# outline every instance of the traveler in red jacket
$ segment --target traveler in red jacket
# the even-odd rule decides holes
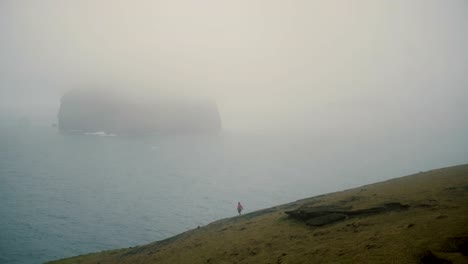
[[[240,216],[243,209],[243,207],[240,202],[238,202],[237,209],[237,210],[239,214]]]

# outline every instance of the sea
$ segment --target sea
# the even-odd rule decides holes
[[[0,121],[0,263],[39,263],[82,254],[112,249],[130,247],[164,239],[223,218],[237,217],[236,202],[242,202],[246,213],[312,196],[346,189],[435,168],[466,163],[468,145],[466,141],[434,140],[430,142],[416,139],[406,141],[398,139],[349,140],[340,135],[272,135],[267,132],[236,132],[224,130],[216,134],[169,135],[139,138],[107,134],[101,131],[84,134],[66,134],[59,132],[53,120],[33,120],[27,117],[1,116]]]

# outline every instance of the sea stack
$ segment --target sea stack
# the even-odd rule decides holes
[[[217,106],[215,102],[207,99],[180,97],[133,96],[123,95],[113,91],[97,89],[93,90],[80,89],[67,92],[62,98],[58,116],[58,127],[62,132],[85,133],[103,132],[108,134],[127,135],[147,135],[193,133],[211,133],[218,132],[221,128],[221,121]]]

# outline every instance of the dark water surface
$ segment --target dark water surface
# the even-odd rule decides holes
[[[53,126],[16,122],[2,122],[0,133],[0,263],[37,263],[80,254],[143,244],[171,236],[221,218],[236,216],[236,203],[241,200],[247,212],[302,198],[382,180],[427,169],[463,163],[467,148],[466,144],[444,143],[430,147],[422,142],[383,148],[376,141],[366,144],[333,142],[326,138],[301,139],[297,138],[280,139],[259,134],[255,135],[237,134],[225,132],[218,135],[182,135],[169,137],[131,138],[59,134]]]

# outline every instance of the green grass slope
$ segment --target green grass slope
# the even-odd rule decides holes
[[[314,197],[232,218],[221,220],[162,241],[136,247],[102,252],[50,262],[55,264],[80,263],[265,263],[468,263],[467,249],[468,243],[468,164],[424,172],[344,191]],[[410,207],[405,210],[391,211],[345,218],[322,226],[311,226],[305,221],[294,218],[284,212],[309,208],[344,208],[351,212],[378,207],[387,203],[399,203]]]

